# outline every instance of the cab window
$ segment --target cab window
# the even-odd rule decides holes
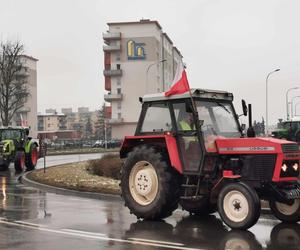
[[[170,131],[172,130],[172,126],[170,113],[168,105],[164,103],[153,103],[147,108],[143,123],[141,128],[141,132],[145,133],[146,132],[159,132]]]

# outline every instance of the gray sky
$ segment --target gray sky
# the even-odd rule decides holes
[[[47,0],[0,0],[0,38],[5,39],[20,39],[26,46],[27,54],[38,58],[38,109],[53,108],[87,106],[94,110],[103,102],[104,86],[103,68],[102,33],[107,30],[106,22],[123,21],[137,21],[142,18],[157,20],[182,53],[187,66],[187,73],[191,87],[200,87],[226,90],[234,92],[237,110],[241,111],[240,104],[241,97],[253,105],[254,119],[260,119],[265,112],[265,80],[267,73],[277,68],[282,69],[269,78],[269,120],[273,123],[280,117],[285,117],[285,94],[288,87],[300,86],[300,37],[299,33],[300,15],[300,1],[294,0],[189,0],[185,1],[139,0],[122,1],[82,0]],[[291,92],[291,96],[300,95],[300,90]]]

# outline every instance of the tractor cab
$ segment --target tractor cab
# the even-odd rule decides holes
[[[126,136],[120,151],[120,158],[127,158],[121,171],[121,184],[122,196],[125,201],[125,205],[139,218],[150,219],[161,219],[171,215],[178,205],[193,214],[203,215],[218,212],[225,223],[232,228],[241,229],[247,229],[256,223],[260,215],[260,200],[268,201],[273,214],[279,219],[285,222],[296,222],[300,220],[300,187],[298,183],[300,166],[300,148],[295,142],[265,137],[257,137],[248,129],[247,134],[249,138],[245,138],[232,102],[234,97],[230,92],[201,89],[193,89],[190,93],[165,97],[163,93],[148,95],[141,98],[142,110],[134,136]],[[251,108],[249,104],[249,128],[251,128]],[[243,113],[246,114],[246,105],[243,101]]]

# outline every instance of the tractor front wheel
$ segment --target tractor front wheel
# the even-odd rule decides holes
[[[234,229],[247,229],[254,225],[257,221],[260,215],[260,201],[258,196],[255,190],[250,187],[246,184],[241,182],[235,182],[227,184],[223,187],[218,197],[218,210],[221,217],[226,224],[230,227]]]
[[[15,157],[14,165],[15,167],[16,172],[22,172],[24,170],[25,166],[25,155],[23,151],[17,151]]]
[[[30,146],[30,150],[29,153],[26,154],[26,170],[29,171],[34,169],[37,163],[38,158],[38,154],[37,147],[35,144],[31,144]]]
[[[162,219],[171,215],[178,205],[180,194],[179,174],[169,166],[168,161],[162,152],[158,152],[152,147],[141,146],[135,148],[129,155],[124,164],[121,171],[121,187],[123,199],[125,200],[125,204],[130,210],[134,214],[139,218],[154,220]]]
[[[291,205],[290,205],[283,203],[274,201],[270,201],[269,203],[271,210],[275,216],[277,218],[283,222],[291,223],[296,222],[298,222],[300,219],[300,199],[295,199]]]

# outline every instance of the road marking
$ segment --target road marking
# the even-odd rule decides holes
[[[84,238],[93,239],[104,241],[112,241],[116,242],[132,244],[137,245],[152,246],[166,248],[172,249],[187,250],[203,250],[199,248],[192,248],[180,246],[167,245],[155,243],[139,241],[135,241],[127,239],[123,239],[107,237],[89,235],[80,233],[70,232],[65,231],[61,230],[57,230],[48,228],[39,227],[31,226],[32,225],[19,224],[15,222],[6,221],[1,218],[0,219],[0,224],[5,224],[20,227],[28,228],[45,232],[57,233],[58,234],[68,235],[80,237]]]
[[[155,243],[164,244],[171,245],[180,246],[184,246],[184,244],[180,243],[171,242],[163,241],[159,241],[146,239],[138,238],[127,238],[130,240],[137,241],[141,241]]]
[[[64,231],[76,233],[80,233],[89,235],[102,236],[106,236],[107,238],[107,235],[105,234],[92,232],[84,231],[77,230],[71,229],[62,229],[62,231]]]
[[[37,227],[46,227],[48,226],[44,225],[32,223],[27,222],[23,221],[15,221],[13,222],[17,223],[21,225],[25,225]]]

